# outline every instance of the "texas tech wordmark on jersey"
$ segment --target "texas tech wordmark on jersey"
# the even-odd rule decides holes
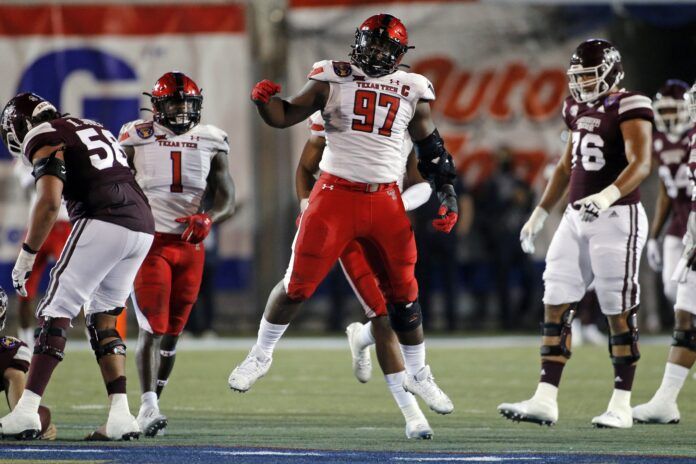
[[[147,200],[136,182],[128,164],[126,156],[115,137],[99,123],[90,120],[71,117],[63,117],[41,124],[28,132],[23,142],[24,155],[30,163],[36,151],[45,146],[65,145],[64,158],[66,170],[66,179],[62,195],[66,200],[71,222],[75,223],[79,219],[88,218],[116,224],[137,232],[154,233],[154,225]]]
[[[645,119],[653,122],[653,112],[650,99],[642,95],[622,90],[590,103],[577,103],[572,97],[568,97],[563,104],[562,115],[565,123],[572,133],[572,169],[570,181],[569,200],[571,204],[578,200],[599,192],[613,183],[628,164],[625,152],[623,136],[620,127],[622,122],[632,119]],[[618,200],[615,205],[636,204],[640,199],[639,188]]]
[[[356,182],[381,183],[397,182],[403,175],[403,152],[404,141],[418,101],[436,99],[433,87],[424,76],[399,70],[381,77],[370,77],[357,67],[346,62],[324,60],[316,63],[309,75],[309,79],[326,82],[330,84],[330,93],[322,113],[327,143],[320,166],[321,170],[345,179]]]
[[[152,121],[137,120],[124,125],[119,136],[120,143],[125,146],[131,146],[135,148],[134,165],[136,172],[136,179],[148,197],[155,219],[156,231],[166,233],[182,233],[186,226],[176,222],[174,219],[197,214],[206,188],[211,161],[218,152],[229,153],[228,135],[216,126],[200,124],[183,134],[177,135],[167,128]]]

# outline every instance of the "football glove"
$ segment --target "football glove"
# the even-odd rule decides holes
[[[269,102],[270,98],[281,91],[281,85],[275,83],[271,81],[266,79],[261,81],[256,84],[252,90],[251,97],[252,101],[258,104],[259,103],[265,104]]]
[[[534,240],[543,227],[544,223],[548,216],[546,210],[540,207],[536,207],[528,220],[521,229],[520,236],[521,247],[524,252],[528,254],[533,254],[535,250]]]
[[[11,274],[13,286],[18,294],[23,297],[27,297],[27,293],[25,285],[32,271],[37,252],[32,250],[27,246],[23,244],[23,245]]]
[[[605,211],[607,209],[615,202],[621,198],[621,191],[614,185],[612,184],[607,187],[598,193],[590,195],[573,203],[574,206],[579,207],[582,222],[592,222],[598,218],[601,212]]]
[[[435,230],[446,233],[450,232],[456,223],[458,218],[458,210],[457,197],[453,185],[445,183],[437,193],[440,204],[438,211],[438,217],[431,222]]]
[[[660,272],[662,269],[662,259],[658,241],[654,238],[650,238],[647,243],[647,257],[648,263],[651,269],[656,272]]]
[[[188,225],[184,232],[182,233],[181,237],[184,241],[195,244],[202,242],[208,235],[212,226],[212,221],[208,214],[204,213],[199,213],[194,215],[177,218],[175,222],[186,224]]]

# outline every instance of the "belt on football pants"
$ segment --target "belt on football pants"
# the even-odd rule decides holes
[[[382,191],[391,188],[397,187],[397,182],[383,183],[369,183],[355,182],[326,173],[322,173],[319,179],[324,182],[327,187],[322,188],[331,188],[331,186],[335,186],[337,188],[368,193],[372,193]]]

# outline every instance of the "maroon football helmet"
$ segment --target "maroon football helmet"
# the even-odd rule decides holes
[[[153,119],[158,123],[170,129],[176,134],[182,134],[188,131],[200,122],[203,97],[200,89],[193,80],[181,72],[173,71],[165,74],[156,81],[151,94],[145,94],[151,97],[153,108]]]
[[[581,43],[576,49],[570,60],[570,65],[567,73],[569,80],[569,89],[572,96],[578,103],[591,102],[609,93],[623,78],[624,74],[619,51],[608,41],[601,39],[590,39]]]
[[[676,79],[669,79],[658,91],[653,101],[653,106],[656,128],[661,132],[667,134],[681,135],[688,128],[689,122],[689,111],[686,98],[689,87],[686,82]]]
[[[60,117],[61,116],[53,104],[33,93],[20,93],[10,100],[3,109],[2,116],[0,122],[0,133],[3,142],[13,156],[21,158],[22,154],[22,144],[27,133],[33,128],[40,124]]]
[[[388,14],[378,14],[370,17],[364,21],[356,31],[354,44],[350,53],[351,63],[358,67],[370,77],[379,77],[395,72],[407,50],[413,48],[408,46],[408,34],[405,26],[399,19]]]

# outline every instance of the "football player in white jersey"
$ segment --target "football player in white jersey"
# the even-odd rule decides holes
[[[372,366],[369,347],[375,344],[378,361],[383,372],[386,383],[406,422],[405,434],[408,438],[431,439],[433,432],[426,418],[420,409],[414,396],[404,391],[402,386],[405,375],[403,359],[399,348],[398,341],[388,322],[386,301],[379,287],[378,279],[368,263],[363,249],[357,240],[347,245],[339,259],[339,263],[345,276],[369,319],[367,323],[354,322],[347,327],[346,332],[351,353],[354,376],[362,383],[369,381],[372,373]],[[315,180],[326,144],[326,136],[323,119],[319,111],[310,116],[310,136],[305,145],[296,172],[296,189],[302,213],[307,208],[309,196]],[[412,150],[412,144],[409,138],[402,148],[403,162],[403,173],[399,183],[405,210],[409,211],[417,208],[429,200],[432,191],[430,184],[422,178],[417,168],[417,160]],[[407,189],[403,190],[402,182],[405,178],[409,185]]]
[[[274,96],[281,87],[267,79],[255,85],[251,97],[264,121],[272,127],[285,128],[303,121],[320,109],[325,122],[326,144],[320,166],[322,173],[313,189],[301,219],[292,248],[293,253],[285,277],[271,292],[259,329],[257,341],[247,357],[229,376],[229,385],[233,390],[244,392],[269,370],[275,346],[304,301],[310,297],[348,244],[357,240],[364,249],[366,258],[382,284],[391,325],[398,337],[404,359],[406,374],[403,385],[406,390],[418,395],[437,413],[447,414],[453,411],[453,404],[435,382],[426,363],[417,283],[413,274],[417,252],[410,222],[405,212],[397,182],[403,173],[402,148],[407,131],[414,142],[419,160],[418,167],[424,177],[433,183],[441,203],[434,226],[444,232],[449,232],[457,220],[457,206],[453,183],[456,175],[452,159],[431,118],[429,102],[435,99],[433,87],[424,76],[399,70],[399,64],[409,47],[406,27],[396,18],[385,13],[369,17],[357,30],[350,62],[322,61],[315,64],[308,77],[308,82],[298,94],[285,100]]]
[[[153,121],[138,120],[128,123],[121,130],[120,140],[136,173],[136,179],[149,200],[155,220],[155,240],[135,279],[132,297],[140,329],[136,358],[142,390],[141,405],[137,420],[145,436],[154,436],[167,425],[167,418],[159,412],[158,400],[173,368],[177,342],[199,293],[205,256],[202,242],[208,234],[213,223],[219,223],[232,216],[234,209],[234,185],[229,173],[227,135],[217,127],[200,123],[203,96],[196,83],[182,72],[168,72],[158,79],[152,91]],[[204,213],[200,207],[204,195],[213,195],[213,207]]]

